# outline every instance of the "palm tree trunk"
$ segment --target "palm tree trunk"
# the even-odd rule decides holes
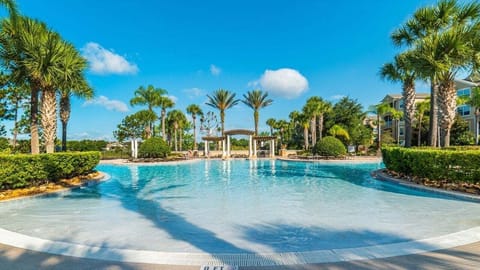
[[[312,140],[311,138],[312,147],[315,146],[316,142],[317,142],[316,137],[316,116],[313,116],[311,120],[310,128],[311,130],[311,134]]]
[[[421,144],[421,135],[422,125],[423,115],[420,115],[418,121],[419,121],[418,132],[418,137],[417,146],[420,146]]]
[[[319,141],[321,141],[323,136],[322,137],[323,125],[323,114],[320,114],[318,117],[318,132],[319,138],[318,136]]]
[[[380,151],[381,147],[381,118],[379,113],[377,111],[377,151]]]
[[[32,83],[31,90],[31,97],[30,101],[31,105],[30,112],[30,128],[31,154],[36,155],[34,154],[39,154],[39,147],[38,118],[38,113],[39,101],[38,99],[39,93],[37,85],[33,84]]]
[[[431,85],[430,106],[430,113],[429,134],[429,139],[428,141],[429,145],[434,147],[437,145],[438,135],[438,99],[437,101],[438,95],[438,87],[439,87],[437,82],[436,79],[432,78],[431,81]]]
[[[304,146],[305,150],[308,150],[309,146],[308,133],[308,127],[306,126],[304,126]]]
[[[183,129],[180,129],[179,132],[179,150],[182,151],[183,151]]]
[[[162,137],[165,141],[167,139],[166,134],[165,127],[166,113],[166,109],[162,108],[161,114],[162,128]]]
[[[174,128],[174,147],[175,151],[178,151],[178,146],[177,133],[177,129],[179,128],[175,127]]]
[[[274,127],[270,126],[270,135],[273,136],[273,128]]]
[[[70,99],[68,95],[62,95],[60,101],[60,117],[62,125],[62,151],[67,151],[67,125],[69,120],[71,108]]]
[[[403,90],[404,104],[404,108],[405,134],[405,147],[411,147],[412,135],[412,123],[414,118],[415,110],[415,89],[414,82],[412,81],[410,82],[406,82],[404,85]]]
[[[224,133],[224,126],[225,118],[225,114],[224,110],[220,110],[221,126],[221,134],[223,137]]]
[[[475,122],[474,126],[475,130],[475,144],[478,145],[479,143],[479,123],[480,109],[478,108],[476,108],[475,118]]]
[[[255,136],[258,136],[258,126],[259,118],[259,114],[258,110],[254,110],[254,120],[255,132]]]
[[[13,147],[14,151],[16,149],[18,132],[18,112],[19,102],[18,98],[15,98],[14,109],[14,120],[13,137]]]
[[[453,80],[447,80],[442,82],[441,82],[439,86],[438,97],[441,119],[441,126],[444,131],[442,134],[441,142],[443,147],[447,147],[450,146],[450,134],[451,128],[455,120],[456,110],[456,94],[455,85]]]
[[[43,131],[43,136],[45,141],[46,153],[53,153],[55,149],[55,143],[57,123],[56,112],[56,100],[55,91],[52,89],[45,89],[42,92],[42,117],[41,119]]]
[[[198,150],[196,138],[196,118],[195,114],[192,114],[193,130],[193,150]]]

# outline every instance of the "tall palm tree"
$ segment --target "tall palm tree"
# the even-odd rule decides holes
[[[260,90],[252,90],[243,95],[244,100],[243,98],[242,102],[249,107],[254,110],[254,117],[255,135],[259,135],[258,134],[259,110],[268,106],[272,104],[273,100],[268,98],[268,92],[264,92]]]
[[[177,151],[181,150],[182,141],[177,138],[179,138],[178,133],[178,131],[183,132],[182,129],[187,121],[185,116],[182,111],[178,110],[173,110],[168,112],[167,117],[167,121],[170,125],[173,131],[174,145],[174,150]],[[179,146],[179,140],[180,142],[180,149]]]
[[[143,137],[145,139],[147,139],[151,137],[151,134],[148,133],[152,131],[151,130],[147,128],[150,124],[151,122],[156,120],[157,118],[156,114],[153,112],[147,109],[148,110],[141,110],[135,113],[134,115],[137,120],[144,126],[144,130]]]
[[[0,54],[0,58],[3,62],[5,67],[12,72],[12,80],[17,84],[21,84],[26,81],[30,88],[30,120],[31,154],[39,154],[39,135],[38,131],[39,119],[39,94],[41,86],[39,76],[29,73],[25,65],[26,62],[35,60],[33,54],[41,50],[43,42],[49,34],[49,30],[44,23],[23,17],[19,17],[15,27],[10,20],[3,20],[1,25],[0,40],[1,47]]]
[[[166,96],[161,96],[157,101],[157,106],[161,108],[161,117],[162,133],[162,137],[165,141],[167,140],[166,129],[165,120],[166,122],[166,110],[175,106],[175,105],[174,101],[170,98]]]
[[[425,100],[427,101],[420,102],[416,104],[416,110],[418,126],[418,131],[417,146],[420,146],[421,144],[421,138],[422,122],[426,112],[429,110],[430,106],[430,102],[429,100]]]
[[[318,137],[321,141],[322,136],[324,121],[324,114],[332,110],[332,106],[330,102],[324,101],[321,97],[315,96],[307,99],[306,109],[312,117],[313,129],[311,126],[313,136],[312,140],[312,144],[315,146],[317,139],[315,127],[317,126],[317,119],[318,121]]]
[[[311,121],[311,117],[309,115],[302,113],[301,115],[300,113],[297,119],[298,119],[299,123],[302,127],[303,128],[304,146],[304,150],[308,150],[309,148],[309,129]]]
[[[73,46],[69,44],[66,48],[65,54],[61,62],[60,67],[61,79],[59,80],[60,102],[60,118],[62,125],[62,151],[67,151],[67,127],[71,112],[70,99],[72,95],[81,98],[89,99],[93,97],[93,90],[89,85],[84,76],[84,72],[87,67],[87,62]]]
[[[3,5],[7,10],[9,14],[9,16],[13,23],[16,24],[19,16],[19,12],[15,1],[13,0],[0,0],[0,5]]]
[[[413,130],[412,124],[415,116],[415,88],[416,72],[412,66],[411,59],[412,57],[407,53],[396,55],[394,62],[385,64],[380,71],[380,76],[385,79],[395,82],[402,82],[402,93],[404,104],[403,112],[405,124],[405,147],[410,147],[411,145]]]
[[[149,111],[154,112],[153,108],[158,106],[159,100],[162,95],[167,94],[166,90],[160,88],[156,88],[152,85],[148,85],[147,88],[140,86],[134,93],[134,97],[130,101],[131,106],[140,105],[147,105]],[[150,135],[154,126],[154,119],[148,126],[149,131],[145,131]]]
[[[273,130],[276,123],[276,120],[274,118],[271,118],[267,119],[266,123],[270,128],[270,135],[273,136]]]
[[[186,108],[187,112],[191,115],[192,119],[193,127],[193,138],[194,142],[193,145],[193,150],[197,150],[196,131],[196,117],[199,116],[203,116],[203,112],[199,106],[195,104],[191,104]]]
[[[235,98],[236,94],[224,89],[220,89],[215,91],[214,91],[212,95],[207,95],[208,100],[205,104],[209,106],[218,109],[220,112],[221,128],[221,132],[222,136],[224,135],[225,115],[225,111],[230,108],[238,104],[239,100]]]
[[[455,0],[441,0],[436,5],[419,9],[407,23],[392,34],[392,39],[397,46],[406,45],[417,53],[419,64],[416,69],[425,78],[430,78],[431,86],[430,131],[429,142],[431,146],[436,146],[437,116],[437,106],[441,115],[442,126],[445,131],[442,137],[443,145],[449,145],[450,128],[454,120],[455,110],[455,100],[453,80],[459,69],[469,66],[479,58],[472,56],[472,46],[476,46],[478,51],[478,26],[480,14],[480,3],[476,2],[460,4]]]

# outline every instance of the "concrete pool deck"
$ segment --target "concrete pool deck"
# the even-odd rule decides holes
[[[244,270],[270,270],[277,269],[300,270],[327,269],[343,270],[382,269],[430,269],[434,270],[441,269],[480,269],[480,242],[448,249],[411,255],[399,256],[380,259],[364,260],[318,264],[298,265],[294,266],[240,267],[237,269]],[[0,269],[20,269],[24,270],[37,269],[55,269],[59,270],[66,269],[95,269],[162,270],[167,269],[178,270],[199,270],[201,265],[195,266],[160,265],[99,260],[49,254],[49,253],[38,252],[22,249],[0,244]]]

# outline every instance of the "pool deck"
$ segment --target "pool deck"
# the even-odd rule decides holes
[[[289,266],[249,267],[239,267],[240,270],[270,270],[277,269],[300,270],[325,269],[345,270],[380,269],[430,269],[434,270],[441,269],[480,269],[480,241],[472,244],[457,247],[449,249],[410,255],[392,257],[380,259],[364,260],[330,263]],[[200,269],[200,266],[159,265],[98,260],[56,255],[17,248],[0,244],[0,269],[20,269],[24,270],[37,269],[98,269],[159,270],[169,269],[174,270]]]

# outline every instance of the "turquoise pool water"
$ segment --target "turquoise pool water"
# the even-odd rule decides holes
[[[451,198],[378,181],[370,177],[370,171],[380,168],[380,164],[321,164],[263,160],[254,161],[242,160],[223,161],[213,160],[179,164],[172,164],[153,166],[136,166],[100,165],[97,169],[108,174],[110,179],[95,186],[79,188],[71,191],[28,199],[0,203],[0,228],[40,238],[96,246],[130,249],[178,252],[235,253],[304,251],[340,248],[360,247],[430,238],[480,226],[480,204]]]

